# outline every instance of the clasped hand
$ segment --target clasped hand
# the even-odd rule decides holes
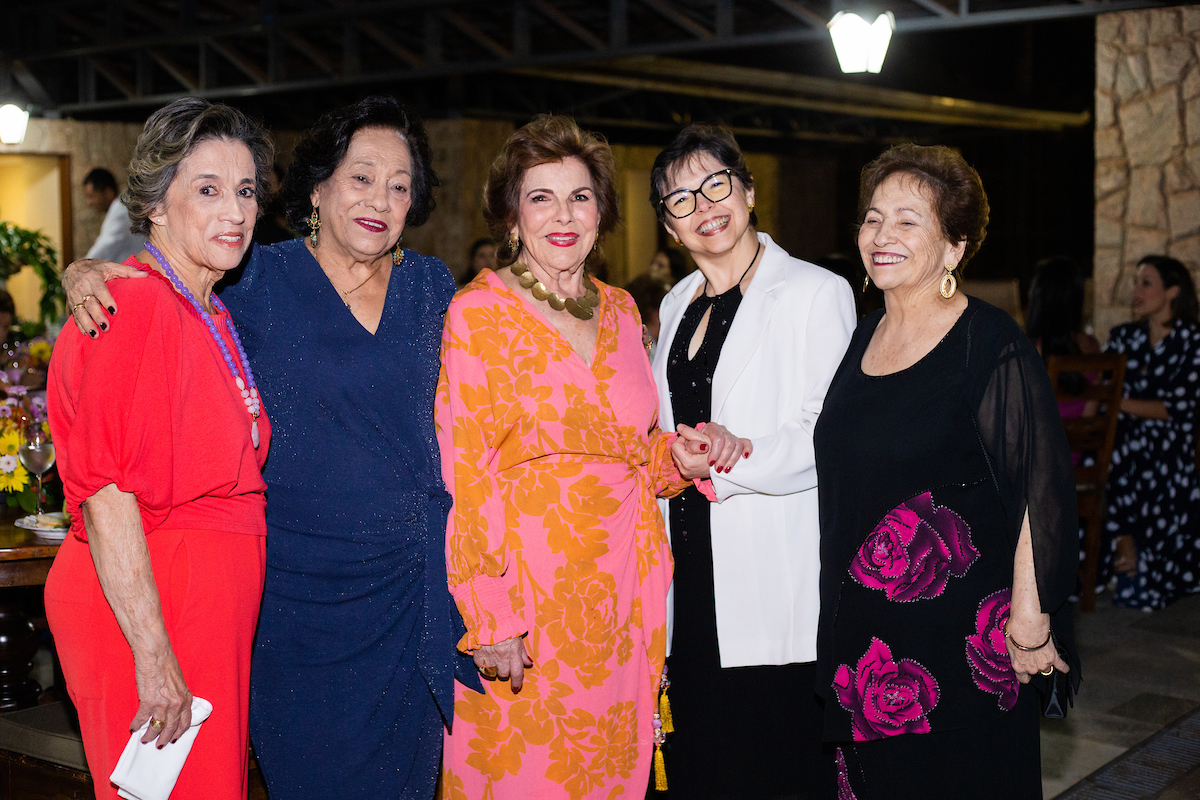
[[[749,439],[739,438],[722,425],[710,422],[695,428],[681,424],[677,426],[678,437],[672,444],[671,452],[677,468],[683,478],[689,480],[710,478],[713,470],[719,473],[729,473],[740,460],[749,457],[753,450],[753,446]]]

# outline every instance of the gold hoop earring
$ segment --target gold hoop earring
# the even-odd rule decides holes
[[[309,237],[313,247],[318,246],[318,238],[317,233],[321,225],[318,213],[318,207],[314,204],[312,213],[308,219],[308,223],[310,228],[310,232]]]
[[[941,283],[940,292],[942,297],[946,299],[951,299],[957,291],[957,281],[953,273],[957,265],[951,264],[945,264],[946,273]]]
[[[868,288],[870,284],[870,277],[868,273],[864,278],[862,286],[862,291],[865,292]]]

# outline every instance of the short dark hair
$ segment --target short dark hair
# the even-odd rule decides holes
[[[1029,291],[1029,301],[1026,316],[1026,333],[1033,342],[1041,342],[1042,356],[1079,354],[1077,335],[1083,328],[1083,310],[1085,299],[1085,278],[1074,260],[1064,256],[1045,258],[1037,263]]]
[[[964,254],[955,272],[960,270],[978,250],[984,240],[990,212],[988,201],[979,175],[958,152],[942,145],[923,146],[907,143],[892,147],[866,166],[861,175],[858,220],[861,226],[876,189],[893,174],[910,175],[930,192],[933,207],[946,240],[953,244],[965,243]]]
[[[1181,320],[1191,323],[1196,323],[1200,308],[1193,279],[1187,267],[1177,259],[1160,255],[1148,255],[1138,260],[1138,265],[1146,264],[1152,267],[1158,272],[1165,289],[1177,286],[1181,289],[1175,299],[1171,301],[1172,323]]]
[[[754,178],[746,164],[744,155],[732,132],[723,127],[705,124],[694,124],[685,127],[665,149],[658,154],[652,166],[651,179],[650,201],[660,221],[666,222],[667,216],[662,200],[668,189],[669,172],[678,165],[702,152],[707,153],[720,163],[731,170],[747,190],[754,186]],[[755,227],[759,221],[753,209],[750,213],[750,226]]]
[[[155,208],[162,204],[183,160],[203,141],[224,139],[245,144],[251,153],[255,169],[255,191],[260,216],[270,199],[270,173],[273,165],[274,147],[261,125],[237,109],[195,97],[184,97],[171,102],[151,115],[137,141],[129,167],[128,187],[121,197],[131,220],[130,231],[148,237],[151,227],[149,219]]]
[[[558,115],[540,115],[516,131],[507,141],[491,166],[485,188],[483,213],[493,240],[498,241],[497,262],[499,266],[508,266],[516,260],[519,249],[514,250],[510,243],[510,231],[519,218],[519,200],[522,182],[526,171],[542,164],[560,162],[568,158],[577,158],[586,166],[593,182],[599,213],[598,240],[615,228],[621,220],[615,183],[615,164],[611,149],[603,136],[582,130],[571,117]],[[597,248],[588,257],[587,262],[591,267],[604,261],[601,251]]]
[[[393,96],[369,96],[327,113],[302,135],[295,148],[294,159],[287,172],[282,192],[283,202],[289,226],[299,232],[307,234],[310,230],[309,220],[312,210],[311,195],[314,188],[332,175],[345,157],[352,139],[358,131],[369,128],[382,128],[397,131],[407,144],[412,164],[411,204],[404,226],[417,227],[426,222],[436,205],[433,194],[435,188],[440,185],[432,164],[432,158],[424,123]]]
[[[117,185],[114,175],[108,170],[100,166],[89,171],[82,181],[82,185],[87,186],[91,186],[97,191],[111,190],[115,195],[118,191]]]

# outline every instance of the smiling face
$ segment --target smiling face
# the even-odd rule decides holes
[[[586,165],[579,158],[569,157],[561,161],[541,164],[527,170],[523,177],[515,233],[520,237],[522,245],[519,260],[552,273],[574,270],[583,265],[596,240],[600,219],[593,179]]]
[[[160,248],[176,268],[187,270],[199,269],[223,272],[238,266],[249,246],[258,210],[255,165],[249,148],[241,142],[222,139],[201,141],[180,163],[175,176],[167,191],[165,202],[151,213],[151,241]]]
[[[324,248],[360,263],[374,261],[390,251],[400,239],[411,203],[412,160],[409,148],[397,130],[384,128],[365,128],[354,133],[344,157],[331,176],[314,188],[310,200],[319,210],[318,254]]]
[[[664,223],[671,234],[691,252],[718,255],[730,251],[750,227],[750,207],[754,202],[754,188],[747,189],[736,176],[729,176],[732,183],[730,196],[715,203],[697,192],[695,212],[681,219],[676,219],[668,215]],[[729,167],[705,151],[700,151],[674,165],[667,171],[668,183],[664,197],[679,190],[694,191],[706,183],[710,176]]]
[[[873,282],[883,291],[940,284],[945,274],[945,265],[960,263],[966,243],[952,244],[947,241],[932,203],[932,194],[918,178],[906,173],[893,173],[876,188],[858,235],[858,244],[862,260]]]
[[[1168,322],[1172,316],[1171,303],[1179,294],[1180,290],[1178,286],[1166,288],[1157,269],[1149,263],[1142,263],[1137,267],[1132,302],[1132,310],[1137,317],[1156,318]]]

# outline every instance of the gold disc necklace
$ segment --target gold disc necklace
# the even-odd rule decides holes
[[[563,298],[547,289],[545,285],[533,275],[526,264],[518,262],[509,266],[510,271],[516,275],[521,286],[530,290],[535,299],[546,302],[555,310],[560,311],[565,309],[573,316],[585,322],[593,317],[595,308],[599,303],[599,294],[597,286],[586,271],[582,274],[586,293],[580,298]]]

